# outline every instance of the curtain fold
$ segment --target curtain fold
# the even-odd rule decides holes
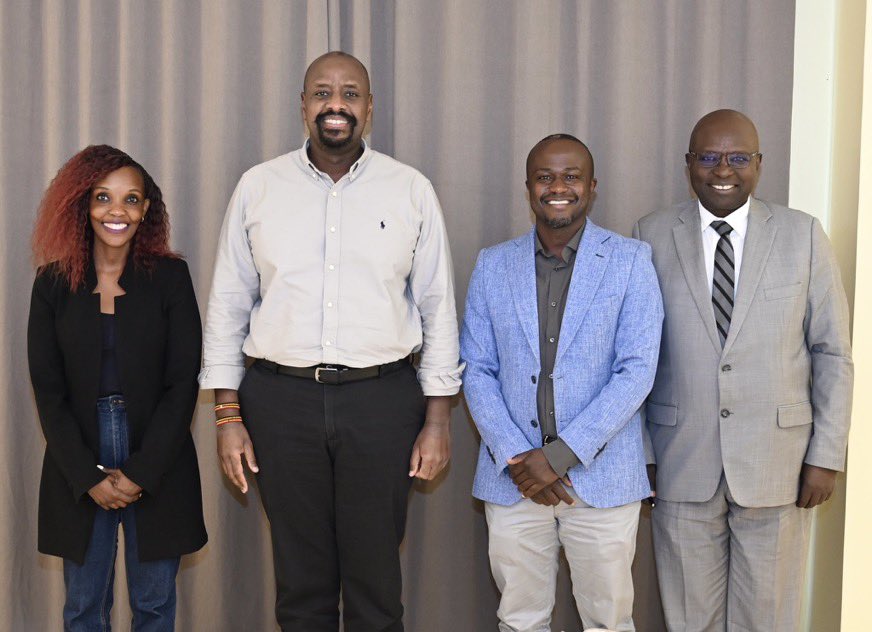
[[[241,174],[255,164],[298,147],[304,138],[298,99],[307,63],[326,50],[341,48],[359,57],[370,69],[374,99],[371,145],[421,170],[433,182],[443,207],[454,256],[459,310],[478,249],[529,230],[531,218],[523,184],[527,151],[544,135],[567,131],[586,141],[594,154],[598,184],[592,219],[626,235],[641,215],[689,196],[683,160],[691,127],[703,113],[722,106],[744,110],[758,125],[765,162],[759,197],[786,203],[793,62],[793,2],[582,1],[422,0],[155,0],[147,2],[128,0],[0,0],[0,228],[5,236],[1,272],[0,392],[7,416],[0,428],[0,466],[8,483],[0,489],[0,613],[0,631],[59,629],[64,592],[60,560],[36,553],[36,505],[43,441],[27,373],[25,334],[32,269],[28,241],[41,194],[61,164],[84,145],[104,142],[121,147],[145,166],[163,190],[172,222],[172,244],[187,257],[204,316],[216,243],[227,202]],[[483,510],[469,495],[479,439],[461,398],[453,411],[453,458],[447,474],[435,483],[414,485],[404,549],[406,629],[412,632],[475,632],[495,629],[498,596],[490,576]],[[210,392],[201,395],[193,428],[199,455],[209,543],[203,551],[184,559],[178,582],[178,630],[274,630],[272,562],[268,527],[255,488],[244,498],[230,489],[217,464]],[[642,515],[635,571],[637,629],[643,632],[664,630],[650,548],[648,509]],[[560,575],[554,629],[578,629],[565,565]],[[113,624],[125,628],[129,619],[124,582],[117,581]]]

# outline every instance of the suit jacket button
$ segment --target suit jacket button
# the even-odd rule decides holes
[[[727,364],[726,364],[722,366],[722,370],[723,372],[727,372],[731,371],[731,365]]]
[[[726,418],[730,416],[731,414],[731,412],[727,409],[723,409],[720,411],[720,415],[722,418]]]
[[[538,427],[538,424],[536,420],[535,419],[530,421],[532,427]]]

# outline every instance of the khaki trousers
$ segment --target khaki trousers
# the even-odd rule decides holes
[[[526,499],[510,506],[485,503],[489,535],[489,553],[492,572],[501,596],[498,612],[500,632],[549,632],[555,595],[559,550],[563,546],[570,567],[574,598],[585,629],[597,627],[623,632],[633,632],[632,609],[634,592],[631,573],[638,527],[640,502],[613,508],[599,509],[588,506],[569,488],[576,505],[543,506]]]

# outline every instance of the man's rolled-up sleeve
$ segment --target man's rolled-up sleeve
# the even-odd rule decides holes
[[[418,376],[425,396],[448,396],[456,394],[460,389],[463,366],[460,362],[456,308],[454,294],[453,268],[447,234],[440,206],[432,186],[428,181],[423,188],[419,203],[422,214],[422,224],[409,280],[410,291],[422,319],[423,341]]]
[[[245,225],[246,190],[247,183],[244,175],[230,200],[220,235],[204,331],[203,368],[198,377],[201,389],[219,388],[237,389],[244,374],[244,356],[242,348],[249,331],[251,312],[260,295],[260,279],[254,261]]]

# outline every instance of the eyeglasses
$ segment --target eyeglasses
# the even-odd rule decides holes
[[[685,155],[688,166],[693,158],[699,166],[708,169],[714,168],[719,165],[725,156],[726,160],[728,166],[734,169],[744,169],[748,167],[755,156],[762,156],[762,153],[758,152],[749,153],[745,152],[731,152],[726,154],[718,152],[689,152]]]

